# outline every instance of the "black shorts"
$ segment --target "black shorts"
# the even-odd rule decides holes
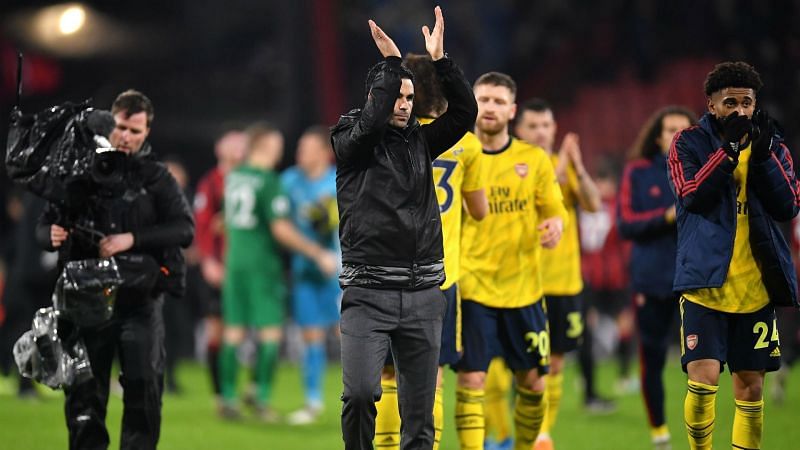
[[[584,328],[584,323],[582,313],[582,299],[580,294],[572,296],[560,296],[550,295],[546,296],[546,309],[549,327],[551,348],[551,353],[562,354],[575,350],[581,342]]]
[[[681,325],[681,363],[685,372],[688,362],[705,359],[714,359],[720,361],[722,371],[726,362],[731,372],[746,371],[777,371],[780,366],[780,350],[776,316],[774,307],[771,303],[759,310],[751,313],[729,313],[717,311],[691,302],[682,297],[680,301]]]
[[[587,308],[592,307],[602,314],[609,317],[614,318],[618,317],[624,310],[632,306],[632,296],[629,290],[590,290],[587,293],[588,301]]]
[[[221,290],[213,287],[203,280],[199,287],[198,292],[202,297],[203,310],[205,317],[222,317],[222,311]]]
[[[452,367],[459,372],[487,371],[491,359],[497,356],[503,357],[511,370],[521,371],[537,368],[540,376],[549,372],[550,342],[547,321],[547,315],[542,301],[520,308],[493,308],[468,300],[461,301],[462,320],[462,336],[463,354],[461,360]]]

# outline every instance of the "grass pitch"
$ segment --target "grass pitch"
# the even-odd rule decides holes
[[[339,420],[341,383],[339,366],[328,367],[325,382],[326,410],[319,423],[307,426],[265,425],[248,415],[238,422],[226,422],[217,418],[206,372],[200,365],[185,364],[180,367],[178,378],[183,391],[180,395],[166,395],[164,399],[163,418],[159,448],[163,450],[224,450],[228,449],[247,450],[326,450],[343,448]],[[581,407],[576,365],[572,362],[565,375],[564,397],[557,425],[552,433],[558,450],[591,450],[650,449],[649,432],[640,394],[617,396],[618,411],[606,416],[588,415]],[[56,449],[67,447],[67,436],[63,412],[62,394],[58,391],[52,396],[37,400],[20,400],[8,393],[0,394],[0,450]],[[767,396],[763,449],[787,450],[800,449],[800,371],[796,369],[789,380],[786,400],[778,405]],[[666,370],[667,390],[667,414],[675,450],[688,448],[682,421],[685,377],[673,360]],[[303,401],[300,369],[290,365],[284,365],[277,375],[274,404],[281,413],[288,413],[302,406]],[[717,397],[717,414],[714,438],[716,448],[730,448],[731,423],[734,408],[728,372],[722,375],[720,392]],[[445,388],[446,423],[441,450],[458,450],[458,444],[453,425],[454,377],[448,373]],[[109,402],[108,424],[112,441],[111,448],[118,448],[121,417],[121,398],[115,394]],[[615,370],[610,364],[603,364],[599,369],[598,384],[601,392],[612,395]],[[773,376],[767,376],[768,393]]]

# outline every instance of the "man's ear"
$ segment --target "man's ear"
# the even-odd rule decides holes
[[[711,96],[707,97],[707,108],[709,113],[716,115],[714,107],[714,101],[713,103]]]
[[[515,103],[513,103],[511,107],[511,111],[510,120],[514,120],[516,116],[517,110],[517,104]]]

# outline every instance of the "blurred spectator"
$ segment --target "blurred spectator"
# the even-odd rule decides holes
[[[666,423],[662,374],[666,360],[672,330],[678,322],[678,296],[672,291],[677,255],[677,234],[675,201],[667,175],[667,156],[674,134],[697,123],[695,115],[684,107],[670,106],[656,111],[643,126],[631,152],[631,159],[626,165],[621,186],[618,213],[621,235],[633,242],[630,270],[635,299],[635,309],[640,342],[640,372],[644,399],[650,423],[652,441],[656,449],[669,449],[670,435]]]
[[[303,383],[305,391],[305,406],[288,417],[289,423],[298,425],[314,422],[323,409],[322,381],[326,366],[325,343],[326,329],[337,324],[339,319],[339,300],[341,293],[337,277],[322,273],[312,259],[298,253],[291,256],[291,292],[292,318],[302,329],[305,346],[303,361]],[[281,176],[281,183],[291,205],[291,218],[294,224],[305,237],[334,252],[339,252],[338,227],[338,211],[336,207],[336,172],[331,162],[333,156],[328,129],[323,126],[314,126],[305,131],[298,143],[296,157],[297,165],[289,168]]]
[[[179,360],[191,356],[193,347],[193,316],[189,301],[194,301],[198,296],[198,260],[196,247],[194,245],[183,251],[187,268],[187,287],[184,297],[176,297],[170,294],[165,295],[164,309],[165,339],[166,356],[165,363],[165,385],[167,392],[179,394],[181,390],[176,380],[176,367]],[[192,197],[188,190],[189,178],[183,163],[176,156],[169,156],[164,159],[167,169],[174,178],[188,200]]]
[[[223,259],[224,249],[224,225],[223,212],[224,178],[227,173],[241,164],[245,156],[247,141],[245,133],[239,130],[229,130],[219,137],[215,144],[216,166],[205,174],[198,183],[193,203],[196,226],[196,236],[195,245],[200,263],[202,277],[197,294],[203,306],[204,323],[205,353],[211,377],[213,390],[217,398],[218,407],[221,407],[221,392],[219,376],[219,352],[223,333],[221,305],[221,288],[225,271]]]
[[[615,408],[614,404],[597,393],[595,385],[595,356],[593,347],[598,341],[600,319],[600,315],[610,318],[616,325],[615,331],[617,340],[616,351],[620,365],[619,380],[623,383],[629,383],[632,352],[633,318],[630,308],[630,297],[627,271],[630,245],[622,241],[617,231],[616,216],[616,202],[618,171],[610,160],[597,171],[595,180],[604,204],[599,212],[592,213],[582,212],[580,223],[583,274],[586,282],[585,323],[584,338],[579,353],[579,360],[585,384],[584,406],[590,411],[601,413],[610,411]]]

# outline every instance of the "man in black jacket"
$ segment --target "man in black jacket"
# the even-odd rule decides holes
[[[126,163],[127,171],[124,193],[97,197],[96,203],[87,204],[85,210],[92,214],[95,230],[105,236],[94,242],[83,229],[70,229],[67,212],[51,203],[41,220],[37,232],[39,240],[48,248],[58,249],[60,262],[89,258],[108,257],[125,253],[150,255],[163,266],[167,251],[189,246],[193,238],[194,226],[191,211],[176,182],[164,165],[155,161],[146,142],[153,116],[151,100],[139,92],[131,90],[119,94],[112,107],[115,127],[109,138],[112,146],[128,154]],[[159,438],[165,352],[164,348],[163,295],[156,290],[147,292],[124,286],[118,291],[112,319],[95,327],[81,327],[76,331],[87,347],[93,375],[91,380],[66,388],[66,412],[70,449],[106,449],[110,441],[105,422],[111,367],[116,352],[119,356],[124,406],[120,448],[125,449],[155,449]],[[59,328],[70,325],[59,320]]]
[[[333,129],[332,139],[337,161],[337,196],[340,214],[340,236],[343,258],[343,267],[340,282],[343,288],[341,328],[342,334],[343,395],[342,428],[346,449],[371,449],[375,426],[375,402],[381,397],[380,374],[390,346],[395,361],[402,423],[401,449],[432,449],[434,430],[432,413],[445,300],[438,286],[444,279],[441,220],[433,183],[431,161],[455,144],[473,125],[478,110],[469,84],[461,72],[443,52],[443,20],[441,9],[437,6],[434,30],[423,27],[427,50],[433,60],[448,103],[448,110],[430,125],[421,125],[411,115],[414,91],[413,76],[401,63],[401,53],[394,43],[373,21],[369,22],[373,39],[385,59],[370,70],[367,77],[367,96],[364,108],[344,115]]]

